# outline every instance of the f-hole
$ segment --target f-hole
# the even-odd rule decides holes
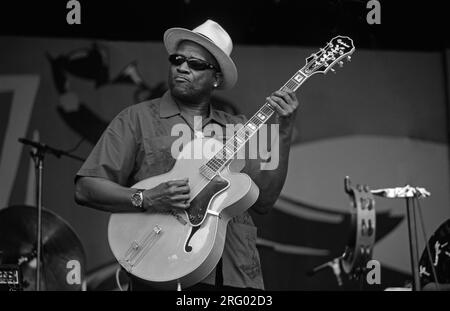
[[[192,250],[192,246],[189,245],[191,239],[196,232],[200,227],[201,226],[197,226],[193,227],[187,240],[185,246],[185,251],[187,252],[191,252]]]

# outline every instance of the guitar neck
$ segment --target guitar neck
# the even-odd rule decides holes
[[[274,111],[271,105],[267,101],[247,122],[244,126],[244,129],[249,123],[251,130],[254,124],[258,129],[250,135],[252,135],[265,123],[266,123],[269,118],[273,115]],[[306,66],[305,66],[294,74],[279,90],[286,91],[291,91],[295,92],[300,86],[300,85],[304,83],[308,77],[304,72]]]
[[[238,130],[234,136],[227,140],[223,148],[212,157],[201,169],[201,173],[205,176],[210,179],[218,173],[236,154],[267,121],[274,113],[274,108],[266,101],[264,105],[245,123],[243,127]],[[292,76],[280,89],[283,91],[296,91],[306,80],[310,76],[305,73],[307,65],[306,65]]]
[[[338,62],[342,68],[343,64],[342,60],[345,56],[350,62],[350,56],[355,50],[352,39],[345,36],[336,36],[316,53],[306,59],[306,65],[294,74],[280,89],[284,91],[295,91],[310,77],[316,73],[325,73],[329,70],[335,71],[331,67]],[[273,114],[275,110],[267,101],[237,132],[235,135],[226,142],[222,149],[218,152],[204,165],[200,169],[200,173],[208,179],[212,179],[216,174],[222,170],[226,163],[233,159],[235,155],[268,120]]]

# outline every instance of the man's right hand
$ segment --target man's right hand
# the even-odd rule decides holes
[[[187,178],[180,180],[175,180],[169,181],[162,183],[155,187],[144,191],[143,194],[144,197],[143,204],[144,209],[150,211],[162,212],[166,212],[170,210],[185,209],[189,207],[190,191],[188,182]]]

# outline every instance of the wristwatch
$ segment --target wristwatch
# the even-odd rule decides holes
[[[145,210],[143,206],[143,195],[144,189],[139,189],[134,193],[133,193],[131,197],[131,201],[132,205],[138,208],[142,211],[146,211]]]

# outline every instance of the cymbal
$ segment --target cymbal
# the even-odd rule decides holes
[[[67,222],[50,210],[42,208],[42,232],[40,290],[81,290],[85,272],[85,255],[82,244],[76,233]],[[0,210],[0,264],[12,264],[20,266],[24,283],[24,290],[36,290],[36,276],[37,226],[37,207],[22,205],[15,205]]]

